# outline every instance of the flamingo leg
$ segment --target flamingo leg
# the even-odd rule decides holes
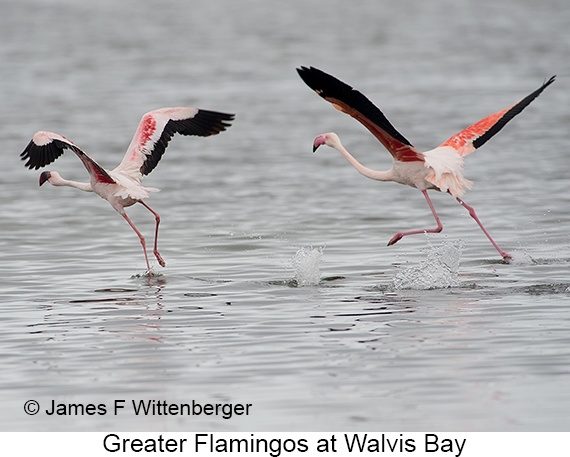
[[[427,190],[422,190],[422,191],[437,223],[437,227],[433,229],[416,230],[404,232],[399,232],[395,235],[392,238],[388,243],[388,247],[392,245],[399,241],[402,237],[409,235],[423,233],[438,233],[442,231],[443,227],[432,203],[428,195]]]
[[[155,217],[156,224],[155,233],[155,237],[154,248],[153,252],[157,260],[162,267],[165,267],[165,262],[157,250],[158,232],[160,221],[160,216],[145,203],[144,202],[139,200],[139,204],[140,203],[152,213]]]
[[[511,260],[512,256],[502,250],[498,246],[484,227],[479,219],[476,214],[474,208],[466,204],[463,200],[456,196],[456,199],[461,205],[467,209],[470,215],[477,223],[495,248],[500,254],[504,260]]]
[[[121,214],[133,229],[138,236],[140,241],[143,248],[144,253],[148,271],[150,275],[152,275],[146,249],[146,244],[144,236],[142,235],[129,218],[124,211]]]

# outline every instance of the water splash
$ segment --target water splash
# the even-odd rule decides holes
[[[509,253],[512,255],[512,259],[508,262],[511,264],[521,266],[533,265],[533,264],[537,263],[532,257],[525,252],[515,251]]]
[[[458,275],[459,265],[463,244],[459,241],[453,242],[447,242],[443,241],[439,246],[430,246],[427,250],[427,260],[421,262],[418,266],[404,269],[397,273],[393,280],[395,289],[420,289],[418,290],[445,288],[453,287],[459,285]]]
[[[323,252],[323,247],[319,247],[315,248],[311,247],[303,247],[295,253],[292,259],[292,264],[295,271],[294,282],[299,286],[303,286],[318,285],[321,279],[320,262]]]

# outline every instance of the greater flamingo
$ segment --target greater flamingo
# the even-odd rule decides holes
[[[159,264],[164,267],[165,263],[157,249],[158,230],[160,221],[160,216],[143,201],[152,192],[160,189],[143,187],[141,183],[143,176],[148,174],[156,167],[173,135],[178,132],[183,135],[208,136],[217,134],[228,128],[235,115],[187,107],[158,109],[144,114],[124,157],[119,165],[112,171],[106,170],[75,144],[58,134],[44,131],[37,132],[20,156],[22,160],[28,160],[25,164],[29,169],[38,169],[52,163],[68,149],[72,150],[81,160],[89,173],[90,181],[86,183],[66,180],[57,172],[45,171],[40,175],[39,186],[47,181],[54,186],[71,186],[86,192],[93,192],[109,202],[116,211],[122,215],[138,236],[142,245],[149,274],[152,275],[147,253],[145,239],[126,214],[125,208],[139,202],[154,215],[156,223],[154,249],[154,254]]]
[[[338,79],[314,67],[302,67],[297,69],[299,75],[307,85],[336,108],[359,121],[386,147],[393,157],[393,167],[386,171],[375,171],[360,164],[343,146],[337,134],[331,132],[317,136],[313,144],[313,151],[324,144],[338,150],[363,176],[380,181],[392,181],[418,188],[424,195],[438,226],[432,229],[414,230],[396,233],[388,243],[389,247],[405,236],[420,233],[437,233],[442,231],[443,227],[427,192],[428,189],[447,192],[455,198],[470,214],[496,249],[505,260],[511,260],[512,256],[501,250],[481,223],[473,208],[465,203],[460,197],[464,194],[465,188],[471,188],[472,182],[463,177],[463,157],[480,147],[503,128],[507,123],[527,106],[549,85],[555,81],[555,75],[545,82],[541,87],[514,105],[487,117],[456,134],[435,149],[421,153],[409,141],[396,130],[380,110],[364,95]]]

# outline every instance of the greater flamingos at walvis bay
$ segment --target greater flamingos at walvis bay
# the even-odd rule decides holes
[[[65,149],[69,149],[75,153],[83,163],[90,175],[90,181],[86,183],[67,180],[55,171],[44,171],[40,176],[39,182],[40,186],[46,181],[55,186],[71,186],[86,192],[93,192],[109,202],[116,211],[122,215],[138,236],[142,245],[149,275],[152,275],[147,253],[145,239],[126,214],[125,208],[139,202],[154,215],[156,223],[154,249],[154,254],[159,264],[164,267],[165,263],[157,249],[158,230],[160,221],[160,216],[143,201],[151,192],[159,189],[142,186],[141,182],[144,175],[148,175],[158,164],[170,140],[175,133],[205,137],[217,134],[228,128],[235,115],[187,107],[157,109],[147,113],[143,116],[133,138],[121,163],[112,171],[106,170],[75,144],[62,136],[52,132],[40,131],[36,133],[21,155],[22,160],[28,160],[25,164],[29,169],[38,169],[53,162],[62,155]]]
[[[483,226],[472,207],[468,205],[460,198],[464,193],[466,188],[471,188],[472,182],[463,177],[463,157],[471,153],[483,145],[535,99],[548,86],[556,80],[554,75],[538,89],[514,105],[487,117],[456,134],[436,148],[422,153],[411,145],[409,141],[395,129],[382,112],[364,95],[338,79],[314,67],[302,67],[297,69],[300,76],[309,87],[339,110],[353,117],[361,123],[386,147],[393,157],[393,167],[386,171],[375,171],[360,164],[343,146],[337,134],[329,133],[318,135],[314,141],[313,151],[324,144],[338,150],[363,176],[380,181],[392,181],[417,188],[423,193],[437,223],[437,228],[399,232],[388,241],[388,246],[393,245],[405,236],[420,233],[437,233],[444,229],[426,190],[431,189],[449,193],[467,210],[505,261],[513,258],[498,246]]]

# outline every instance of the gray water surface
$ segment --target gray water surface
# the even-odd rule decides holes
[[[96,430],[245,431],[422,431],[568,431],[570,424],[570,209],[567,134],[570,117],[570,13],[564,1],[324,1],[120,1],[0,1],[0,135],[2,142],[0,261],[0,429],[4,431]],[[391,157],[359,123],[337,111],[306,87],[294,70],[301,65],[317,66],[363,91],[419,150],[431,149],[471,123],[517,102],[555,73],[558,80],[506,128],[466,160],[466,175],[475,185],[465,196],[500,246],[515,257],[511,264],[504,263],[466,211],[446,194],[430,194],[445,228],[441,234],[409,236],[389,248],[385,245],[396,232],[436,225],[420,191],[392,183],[373,182],[359,175],[337,152],[325,147],[311,153],[314,136],[335,130],[349,151],[371,169],[389,169]],[[164,106],[193,106],[237,114],[232,128],[211,138],[176,137],[145,184],[162,189],[146,202],[163,217],[158,247],[168,266],[162,270],[152,258],[155,276],[148,278],[138,238],[106,201],[72,188],[38,187],[39,172],[26,170],[18,157],[36,130],[52,130],[69,138],[109,169],[118,165],[143,113]],[[132,412],[116,415],[50,416],[45,413],[51,402],[112,405],[115,399],[252,404],[251,414],[225,419],[213,416],[135,416]],[[49,167],[71,180],[88,180],[80,161],[69,152]],[[139,204],[126,211],[152,244],[155,219]],[[34,398],[42,406],[38,415],[26,416],[23,403]]]

